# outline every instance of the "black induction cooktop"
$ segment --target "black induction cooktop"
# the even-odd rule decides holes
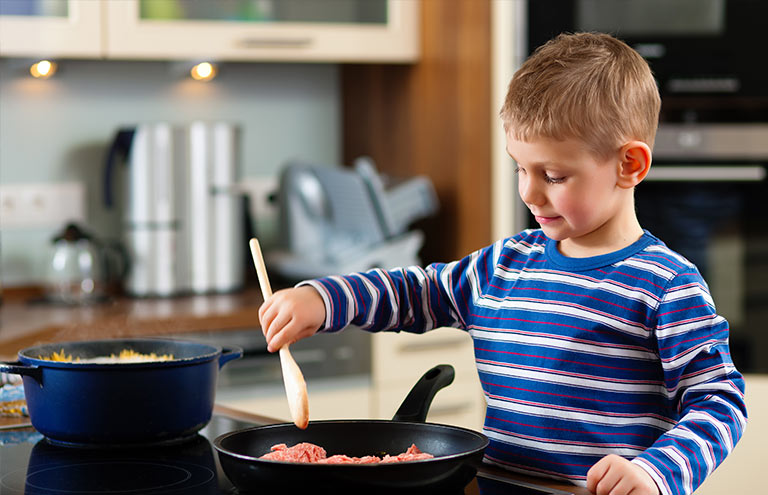
[[[221,470],[211,440],[223,433],[253,426],[255,424],[215,413],[209,425],[193,438],[175,445],[116,449],[83,449],[53,445],[37,434],[32,434],[26,440],[0,446],[0,493],[10,495],[128,494],[133,495],[177,494],[194,495],[234,494],[238,493]]]
[[[125,449],[83,449],[53,445],[34,431],[16,434],[16,441],[0,445],[0,495],[100,495],[104,494],[147,495],[173,494],[196,495],[241,494],[229,481],[220,466],[212,441],[221,434],[259,425],[215,413],[210,423],[194,437],[179,444]],[[463,491],[459,491],[456,495],[549,495],[566,493],[480,473]]]

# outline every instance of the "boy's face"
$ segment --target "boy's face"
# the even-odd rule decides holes
[[[507,131],[507,152],[517,163],[519,194],[547,236],[560,242],[559,248],[565,255],[585,256],[609,252],[602,248],[613,244],[617,235],[623,234],[621,222],[627,207],[627,189],[617,186],[619,159],[600,159],[588,151],[581,142],[573,139],[560,141],[549,138],[538,138],[529,142],[517,140]]]

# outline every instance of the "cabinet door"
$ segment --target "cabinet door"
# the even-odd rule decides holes
[[[0,56],[21,57],[98,57],[102,56],[101,35],[101,15],[102,3],[97,0],[0,0]]]
[[[452,328],[441,328],[419,335],[415,334],[382,332],[373,334],[372,378],[375,386],[373,403],[375,417],[385,419],[391,418],[408,392],[423,373],[433,366],[441,363],[452,364],[456,374],[453,384],[438,392],[428,415],[427,421],[466,427],[478,430],[482,429],[485,410],[485,401],[475,365],[472,339],[465,331]]]
[[[107,2],[107,55],[111,58],[166,59],[174,58],[191,59],[210,58],[215,60],[337,62],[407,62],[416,60],[419,50],[419,0],[221,0],[214,2],[207,0],[122,0],[118,2]]]

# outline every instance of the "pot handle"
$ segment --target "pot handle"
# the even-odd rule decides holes
[[[425,373],[414,386],[401,404],[392,420],[396,421],[425,422],[427,414],[436,393],[453,382],[455,374],[455,370],[451,365],[445,364],[441,364],[436,366]]]
[[[36,366],[30,366],[24,365],[19,361],[8,363],[0,362],[0,372],[14,374],[29,376],[42,385],[42,369]]]
[[[230,361],[242,357],[243,353],[243,349],[239,347],[235,346],[228,346],[222,348],[222,352],[219,358],[219,370],[225,364]]]

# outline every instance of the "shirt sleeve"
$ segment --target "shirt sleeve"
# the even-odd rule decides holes
[[[434,263],[425,268],[415,266],[390,270],[375,269],[365,272],[306,281],[298,285],[311,285],[319,292],[324,301],[326,309],[326,320],[320,332],[337,332],[350,324],[369,331],[401,331],[420,333],[439,327],[465,328],[469,310],[481,284],[490,277],[500,246],[500,242],[475,252],[460,260],[449,263]]]
[[[668,406],[679,418],[677,424],[665,433],[648,449],[632,461],[644,468],[654,479],[662,494],[691,494],[733,449],[745,429],[747,417],[744,395],[745,388],[742,375],[737,371],[731,359],[728,342],[729,331],[728,322],[716,313],[714,305],[702,277],[695,273],[679,274],[666,287],[658,311],[655,331],[664,377]]]

